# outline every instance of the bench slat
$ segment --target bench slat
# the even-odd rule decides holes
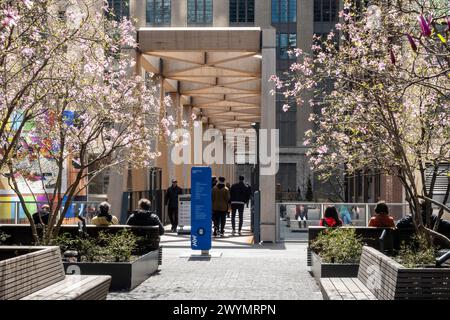
[[[331,281],[335,287],[339,292],[340,295],[342,296],[343,300],[355,300],[355,296],[353,294],[343,281],[342,282],[341,278],[331,278]]]
[[[366,287],[364,290],[359,286],[355,284],[355,280],[357,280],[357,278],[340,278],[341,280],[345,285],[352,293],[356,300],[369,300],[369,299],[366,293],[369,292],[370,294],[370,292]]]
[[[331,278],[322,278],[320,281],[320,286],[325,300],[343,300],[343,298],[335,287],[333,283],[331,282]]]
[[[106,297],[110,285],[111,277],[109,276],[96,276],[74,275],[67,275],[64,280],[45,288],[23,298],[23,300],[69,300],[82,298],[86,299],[98,297]]]

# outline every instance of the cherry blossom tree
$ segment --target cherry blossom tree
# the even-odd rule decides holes
[[[160,101],[159,87],[152,80],[151,75],[147,80],[135,74],[133,53],[137,48],[133,23],[126,19],[107,19],[112,15],[105,2],[87,0],[83,1],[23,0],[2,2],[3,16],[0,32],[3,49],[0,55],[1,76],[1,141],[2,157],[0,168],[7,169],[10,186],[16,193],[29,220],[35,242],[47,244],[57,235],[73,199],[100,173],[108,168],[127,167],[146,167],[158,154],[152,144],[159,135],[169,136],[173,119],[164,119],[164,109],[171,101],[167,99]],[[56,178],[50,192],[45,191],[45,197],[51,209],[49,220],[42,233],[38,233],[31,214],[27,208],[23,194],[33,190],[22,186],[30,186],[32,181],[44,184],[44,172],[52,171]],[[64,184],[64,168],[72,164],[77,168],[75,177]],[[87,170],[96,167],[95,171]]]
[[[447,187],[443,203],[432,199],[438,176],[449,175],[448,169],[442,169],[441,164],[450,163],[450,96],[450,45],[450,13],[447,1],[399,0],[372,0],[370,8],[357,8],[352,1],[346,1],[336,28],[323,39],[315,37],[310,55],[297,49],[290,53],[299,58],[290,68],[290,72],[281,78],[272,77],[277,87],[288,99],[294,96],[299,107],[305,104],[313,105],[314,111],[310,118],[316,128],[307,132],[304,144],[310,147],[308,154],[313,168],[324,180],[341,168],[344,175],[368,168],[399,177],[403,185],[417,231],[427,235],[431,242],[434,236],[450,246],[450,240],[437,232],[438,222],[432,229],[431,216],[431,203],[439,207],[439,218],[450,209],[445,205],[449,196],[450,183]],[[420,203],[421,199],[426,201],[427,207],[426,222],[422,218]],[[306,96],[313,96],[310,100],[304,102]]]

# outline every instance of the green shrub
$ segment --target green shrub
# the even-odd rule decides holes
[[[318,236],[311,244],[311,249],[320,256],[325,263],[358,263],[362,252],[363,242],[360,236],[356,235],[355,229],[351,228],[338,228],[334,229],[328,229],[321,232]]]
[[[126,262],[130,261],[132,253],[136,248],[136,244],[138,239],[131,231],[127,230],[122,230],[115,234],[110,234],[102,231],[99,235],[99,241],[105,245],[103,254],[106,256],[109,261],[122,262]]]
[[[414,268],[435,265],[436,260],[435,255],[435,249],[429,246],[426,238],[422,235],[417,234],[413,236],[413,237],[411,242],[407,244],[403,242],[400,250],[395,258],[395,260],[407,268]]]
[[[5,242],[6,244],[7,239],[11,237],[11,236],[6,233],[2,231],[0,231],[0,245],[4,244]]]
[[[55,239],[55,243],[60,246],[62,253],[68,250],[73,250],[77,251],[81,261],[94,262],[130,262],[132,254],[136,249],[139,237],[135,236],[130,230],[122,230],[114,235],[104,231],[100,232],[98,238],[86,238],[72,237],[69,233],[65,233],[59,236]]]

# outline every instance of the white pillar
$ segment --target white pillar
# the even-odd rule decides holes
[[[229,0],[223,0],[219,1],[213,1],[213,26],[216,27],[228,27],[229,25],[229,18],[228,20],[229,12]]]
[[[131,1],[130,2],[130,17],[137,19],[137,27],[145,27],[146,25],[146,1],[144,0],[133,0]]]
[[[171,26],[174,27],[186,27],[187,25],[187,0],[172,0],[171,3]]]
[[[266,27],[272,26],[271,25],[271,0],[258,0],[256,1],[255,2],[255,26]]]
[[[276,128],[276,109],[275,96],[269,92],[274,88],[273,83],[268,81],[269,77],[276,73],[276,32],[274,28],[268,28],[262,30],[262,59],[261,82],[261,129],[268,129],[269,133],[268,142],[270,142],[270,130]],[[272,242],[276,241],[276,221],[275,198],[275,174],[270,175],[260,175],[261,206],[260,221],[261,241]],[[275,151],[269,149],[271,153]]]

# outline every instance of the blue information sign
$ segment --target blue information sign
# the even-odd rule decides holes
[[[211,235],[212,221],[211,217],[212,213],[212,198],[211,191],[212,183],[211,185],[212,172],[210,167],[192,167],[191,170],[191,248],[194,250],[211,250]]]

